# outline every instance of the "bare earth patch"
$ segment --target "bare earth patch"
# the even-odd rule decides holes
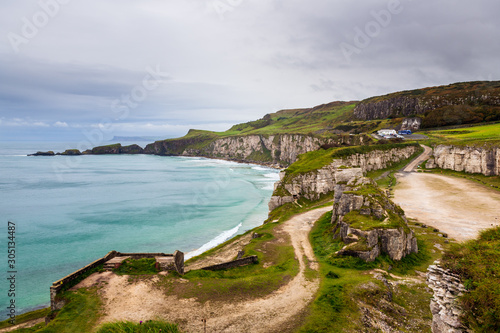
[[[202,319],[207,319],[207,332],[281,332],[286,331],[286,327],[298,316],[313,299],[319,287],[319,279],[305,279],[306,262],[310,262],[310,269],[318,269],[308,237],[309,232],[314,222],[332,208],[324,207],[295,216],[283,224],[283,230],[289,234],[294,248],[296,257],[300,264],[300,272],[288,284],[264,298],[243,302],[206,302],[202,304],[193,299],[181,299],[174,295],[168,296],[154,286],[155,278],[147,281],[129,282],[128,277],[114,275],[106,276],[107,284],[103,284],[101,290],[104,302],[105,314],[100,323],[129,320],[136,322],[152,319],[159,319],[171,322],[178,323],[181,329],[186,332],[204,332]],[[208,259],[210,263],[220,260],[225,256],[219,253]],[[234,249],[227,255],[230,260],[234,258]]]
[[[396,174],[399,183],[395,188],[394,201],[404,209],[407,217],[416,219],[420,222],[438,229],[459,241],[463,241],[476,238],[480,231],[500,224],[500,193],[465,179],[433,174],[419,173],[400,174]]]

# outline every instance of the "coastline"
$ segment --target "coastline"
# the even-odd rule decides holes
[[[201,250],[206,251],[239,234],[247,231],[250,224],[256,224],[261,225],[265,219],[264,214],[266,217],[268,212],[267,208],[267,204],[272,193],[270,187],[271,183],[274,184],[278,176],[277,175],[276,168],[272,168],[268,165],[223,159],[219,159],[196,156],[171,156],[174,157],[181,158],[186,160],[197,159],[201,161],[206,159],[208,164],[204,163],[199,163],[199,167],[202,168],[208,165],[209,166],[215,167],[216,164],[209,161],[218,162],[216,161],[224,162],[235,163],[234,167],[222,166],[221,168],[213,169],[215,171],[220,169],[218,178],[211,178],[212,170],[204,176],[210,184],[201,183],[203,187],[193,187],[193,193],[197,191],[204,190],[204,185],[207,190],[213,189],[213,186],[217,185],[221,185],[220,192],[222,195],[223,191],[230,191],[223,196],[227,196],[238,190],[233,188],[233,185],[229,185],[220,184],[225,180],[224,175],[229,175],[233,180],[246,179],[245,175],[255,175],[253,177],[257,177],[254,182],[243,181],[242,183],[253,184],[253,186],[259,186],[260,189],[266,188],[267,194],[265,199],[265,203],[258,204],[259,201],[254,200],[254,204],[247,206],[248,212],[256,208],[260,209],[260,213],[256,211],[248,215],[243,214],[242,216],[235,218],[230,218],[236,213],[238,208],[233,208],[231,213],[226,214],[221,212],[222,214],[229,215],[229,220],[231,219],[234,224],[230,226],[231,222],[229,223],[222,221],[219,228],[221,231],[214,235],[213,232],[211,234],[205,233],[206,239],[198,244],[200,245],[195,247],[187,246],[182,248],[186,253]],[[48,180],[57,185],[57,184],[53,177],[50,173],[52,172],[50,167],[52,162],[49,158],[41,159],[42,163],[28,159],[20,159],[26,155],[16,156],[10,155],[3,155],[6,161],[10,161],[8,164],[4,165],[4,169],[10,167],[12,176],[11,177],[13,183],[9,188],[18,187],[14,185],[16,178],[29,180],[29,186],[31,190],[38,182],[36,173],[34,173],[32,177],[30,172],[21,177],[20,168],[13,168],[13,165],[19,163],[19,161],[24,161],[23,164],[28,165],[34,170],[36,169],[40,174],[45,175],[43,178]],[[88,166],[98,166],[102,163],[105,163],[118,166],[116,163],[112,163],[113,158],[108,158],[104,159],[90,159],[76,169],[75,172],[79,172],[77,169],[86,170]],[[47,304],[46,300],[39,302],[25,302],[20,299],[20,306],[19,310],[23,310],[19,314],[23,313]],[[52,277],[45,283],[46,277],[42,280],[38,276],[35,282],[39,284],[41,283],[48,286],[59,277],[65,274],[66,270],[69,272],[74,270],[74,268],[65,268],[63,272],[59,268],[55,268],[56,276]],[[90,256],[81,256],[77,253],[74,254],[77,262],[85,263],[89,260],[91,261],[91,258],[100,256],[104,250],[98,252],[94,247],[93,251],[97,253]],[[198,169],[198,163],[187,163],[181,161],[180,168],[188,167],[187,172],[191,172],[193,170]],[[166,244],[170,243],[169,236],[159,243],[154,240],[150,241],[150,245],[159,244],[154,248],[163,249]],[[28,219],[23,216],[17,216],[13,215],[12,219],[18,221],[21,225],[23,224],[29,228]],[[158,164],[165,174],[169,172],[170,168],[165,168],[162,166],[169,166],[162,159],[158,159],[154,164]],[[135,169],[135,167],[124,169],[125,173],[123,176],[119,176],[122,172],[121,167],[120,170],[116,171],[115,178],[123,178],[123,181],[128,178],[127,173],[128,169]],[[65,178],[66,183],[60,184],[63,188],[61,189],[68,188],[73,182],[72,178],[77,178],[81,177],[77,175],[74,177]],[[41,225],[49,223],[46,221],[57,222],[50,218],[45,219],[35,218],[35,220],[29,224],[37,225],[36,220],[40,220]],[[128,153],[126,160],[120,159],[120,164],[123,163],[127,164],[135,159]],[[78,228],[70,228],[74,231],[60,239],[68,238],[69,239],[73,239],[72,233],[78,234]],[[36,234],[29,232],[22,237],[27,241]],[[150,164],[149,159],[143,159],[141,158],[137,165],[141,165],[145,163],[146,165]],[[166,224],[163,228],[162,234],[169,235],[169,228]],[[204,211],[196,212],[195,218],[209,208],[206,208],[200,208]],[[29,201],[26,203],[31,206],[42,204]],[[44,207],[48,210],[56,210],[53,204],[49,207]],[[111,244],[106,248],[107,250],[112,249],[117,246]],[[276,173],[276,178],[269,178],[271,173]],[[73,215],[81,216],[78,212],[73,210],[72,216]],[[245,197],[249,196],[247,191],[241,191],[240,193],[245,194]],[[128,243],[129,246],[133,247],[133,244],[129,243],[126,239],[122,244]],[[170,178],[174,179],[178,178],[174,172]],[[166,207],[162,209],[163,214],[169,211]],[[163,182],[163,180],[156,178],[155,183]],[[29,241],[34,244],[31,247],[38,246],[36,240],[35,243]],[[238,227],[238,229],[233,232],[229,233],[232,229]],[[188,209],[188,218],[191,218],[191,213]],[[140,250],[149,251],[152,249],[143,249],[141,246]],[[116,250],[120,250],[127,246],[121,246]],[[149,173],[147,166],[143,171]],[[46,288],[42,288],[44,293],[47,294]],[[245,221],[242,226],[239,226],[241,221]],[[129,222],[124,221],[124,225],[128,225]],[[255,197],[256,193],[251,194],[251,197]],[[92,212],[85,212],[84,215],[90,214]],[[78,180],[78,185],[82,182],[83,180]],[[32,273],[24,272],[22,273],[26,275]],[[214,196],[220,196],[216,193],[213,193]],[[61,212],[58,212],[59,215],[65,215]],[[60,222],[62,226],[67,223]],[[143,204],[148,206],[148,201]],[[154,210],[155,203],[153,203],[152,207]],[[200,236],[204,233],[197,232]],[[261,218],[257,218],[259,214],[261,215]],[[217,215],[216,211],[215,213],[210,215]],[[173,245],[179,247],[180,251],[182,249],[177,245]],[[264,167],[266,170],[259,169]],[[48,182],[44,187],[47,188]],[[235,172],[229,169],[237,170]],[[196,181],[202,181],[201,177],[200,179]],[[79,253],[84,250],[78,250]],[[58,262],[57,258],[53,259]],[[162,155],[154,155],[158,157]],[[267,179],[265,175],[269,175]],[[211,189],[208,185],[212,185]],[[60,193],[57,189],[56,193]],[[188,202],[192,202],[191,198]],[[196,224],[192,224],[193,228]],[[72,264],[68,263],[68,267]],[[236,166],[236,163],[241,166]],[[72,198],[72,195],[67,196]],[[3,204],[8,205],[8,202]],[[200,240],[199,235],[197,240]],[[25,263],[31,266],[28,262]],[[61,160],[65,158],[62,156]],[[254,169],[251,171],[247,169]],[[247,226],[245,229],[245,222]],[[225,163],[221,163],[223,166]],[[225,186],[231,186],[229,187],[223,187]],[[138,192],[144,192],[143,190]],[[228,220],[226,217],[224,220]],[[207,220],[207,223],[211,222]],[[39,226],[35,227],[39,229]],[[63,233],[63,230],[59,231]],[[53,235],[55,238],[57,235]],[[119,239],[115,240],[119,242]],[[78,263],[78,266],[82,264]],[[35,300],[37,299],[33,298],[31,299]],[[66,227],[63,228],[65,231]],[[171,236],[174,237],[173,233]],[[8,212],[7,213],[12,214]]]

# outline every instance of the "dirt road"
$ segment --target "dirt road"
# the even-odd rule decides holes
[[[398,183],[395,188],[394,201],[404,209],[407,216],[416,219],[420,222],[434,227],[446,233],[452,238],[461,241],[472,239],[478,236],[479,231],[500,224],[500,192],[492,190],[468,180],[442,175],[422,173],[396,173]]]
[[[162,291],[155,289],[152,282],[142,282],[129,283],[126,276],[109,275],[109,282],[103,286],[102,292],[104,297],[105,315],[102,322],[109,322],[127,320],[135,322],[159,318],[167,321],[179,323],[182,330],[186,332],[203,332],[203,326],[202,319],[207,318],[207,332],[278,332],[283,331],[288,322],[292,321],[295,316],[299,315],[314,297],[319,285],[319,279],[306,279],[304,273],[308,261],[311,269],[317,269],[312,248],[308,239],[308,234],[314,222],[332,207],[325,207],[298,215],[283,223],[283,230],[289,234],[294,248],[296,257],[300,264],[300,272],[289,283],[265,298],[238,303],[208,302],[201,304],[194,299],[179,299],[175,296],[166,296]]]
[[[432,149],[430,147],[423,145],[420,146],[424,148],[424,152],[420,155],[403,169],[404,172],[411,172],[421,163],[429,158],[431,153],[432,153]]]

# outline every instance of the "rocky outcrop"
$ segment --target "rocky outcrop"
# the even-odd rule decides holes
[[[362,154],[361,153],[333,160],[331,164],[311,172],[295,175],[292,177],[287,176],[287,170],[280,172],[280,180],[275,185],[275,191],[269,203],[269,210],[271,211],[280,206],[288,202],[292,202],[296,199],[304,197],[310,200],[317,200],[323,195],[332,192],[337,184],[344,183],[354,177],[360,177],[364,172],[381,169],[385,168],[393,164],[409,158],[419,149],[417,146],[408,146],[403,148],[395,148],[388,150],[374,150],[370,152]]]
[[[432,327],[432,333],[457,333],[468,332],[461,324],[460,317],[462,311],[457,299],[465,290],[458,275],[454,274],[448,270],[444,269],[439,266],[439,261],[434,264],[429,266],[427,274],[427,282],[429,286],[433,291],[433,296],[430,305],[433,316]]]
[[[463,107],[463,111],[469,111],[483,107],[496,107],[500,106],[500,98],[498,94],[498,85],[492,82],[466,82],[445,86],[428,88],[395,93],[384,96],[375,97],[364,100],[357,105],[354,110],[354,114],[356,118],[363,120],[383,119],[393,117],[412,117],[416,115],[423,115],[438,109],[444,109],[451,110],[455,107]],[[472,116],[471,122],[489,121],[486,119],[475,119]]]
[[[401,126],[401,130],[411,130],[412,132],[416,131],[420,129],[422,123],[422,119],[418,117],[415,117],[411,118],[407,118],[403,119]]]
[[[147,145],[143,151],[147,154],[165,155],[198,156],[231,160],[235,160],[244,162],[265,164],[281,166],[286,166],[296,161],[298,155],[311,151],[319,149],[322,145],[343,145],[347,146],[356,145],[360,145],[368,143],[371,139],[365,135],[341,135],[331,138],[327,138],[310,135],[296,134],[280,134],[276,135],[257,135],[235,136],[216,138],[212,136],[200,139],[195,137],[160,141]]]
[[[86,150],[83,154],[95,155],[112,154],[143,154],[144,152],[143,148],[135,144],[127,146],[123,146],[119,144],[114,144],[105,146],[101,146],[95,147],[90,150]]]
[[[456,171],[463,171],[469,173],[479,173],[487,176],[500,175],[500,147],[492,147],[488,148],[484,147],[477,147],[467,146],[463,147],[447,145],[439,145],[433,149],[433,157],[429,159],[426,165],[426,168],[436,168],[448,169]]]
[[[354,177],[345,185],[337,185],[335,189],[332,222],[335,226],[334,231],[334,237],[339,238],[347,245],[339,251],[337,255],[346,255],[358,257],[368,262],[374,261],[381,253],[385,253],[393,260],[400,260],[409,254],[419,252],[416,238],[408,226],[403,211],[388,198],[372,179],[364,177]]]
[[[72,156],[78,156],[83,154],[77,149],[68,149],[61,153],[57,153],[57,155]]]
[[[371,99],[362,102],[357,105],[354,110],[354,114],[356,118],[363,120],[383,119],[393,116],[398,116],[407,117],[411,115],[423,114],[424,113],[435,108],[431,103],[426,102],[426,101],[416,97],[400,96],[390,98],[379,101],[372,101]]]
[[[45,152],[39,151],[33,154],[29,154],[28,156],[55,156],[55,155],[54,151],[49,151]]]

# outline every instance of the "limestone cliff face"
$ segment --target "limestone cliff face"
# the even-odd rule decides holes
[[[412,117],[414,118],[407,118],[403,119],[401,126],[401,130],[408,130],[415,131],[419,129],[420,129],[422,123],[422,119],[417,117]]]
[[[430,304],[432,315],[433,313],[432,333],[461,333],[466,331],[462,326],[460,319],[462,311],[457,299],[465,290],[458,276],[439,266],[439,261],[433,265],[429,266],[427,274],[427,282],[429,286],[433,291],[433,297]]]
[[[354,110],[354,114],[356,118],[364,120],[383,119],[393,115],[408,117],[409,115],[422,114],[436,107],[431,103],[416,97],[399,96],[392,98],[374,102],[370,101],[362,102],[357,105]]]
[[[403,117],[418,115],[444,107],[461,106],[476,106],[480,105],[493,106],[500,106],[500,98],[497,92],[482,88],[475,89],[471,88],[449,89],[445,92],[437,94],[431,92],[432,87],[418,91],[392,94],[388,96],[380,98],[372,98],[362,101],[355,107],[354,112],[355,117],[363,120],[384,119],[392,116]]]
[[[186,139],[159,141],[149,145],[144,149],[145,153],[165,155],[198,156],[267,164],[285,166],[290,164],[296,161],[298,155],[311,151],[319,149],[322,145],[328,144],[345,145],[358,145],[368,143],[371,139],[365,135],[355,136],[346,135],[335,138],[323,138],[310,135],[294,134],[267,135],[259,135],[236,136],[220,138],[213,138],[207,141],[203,144],[195,139]]]
[[[310,200],[317,200],[323,195],[332,192],[335,188],[336,184],[345,182],[354,177],[360,177],[364,172],[386,168],[392,164],[407,159],[415,153],[418,148],[413,146],[402,148],[396,148],[384,151],[380,150],[376,150],[363,154],[356,154],[340,159],[336,159],[330,164],[312,172],[297,175],[289,179],[284,179],[287,171],[284,171],[280,174],[281,180],[275,184],[275,193],[271,198],[269,205],[270,211],[288,202],[292,202],[300,197],[304,197]],[[282,195],[278,195],[280,191]]]
[[[479,173],[487,176],[500,175],[500,147],[487,148],[477,147],[460,147],[448,145],[438,145],[433,152],[433,157],[428,162],[426,166],[428,168],[434,168],[438,167],[444,169],[450,169],[456,171],[463,171],[469,173]]]
[[[335,197],[331,222],[335,225],[334,232],[335,237],[340,239],[347,245],[336,254],[358,257],[368,262],[374,261],[381,253],[385,253],[393,260],[400,260],[409,254],[418,252],[417,240],[413,233],[408,226],[402,210],[391,201],[387,197],[377,186],[374,181],[368,178],[353,177],[346,185],[337,185],[335,189]]]

